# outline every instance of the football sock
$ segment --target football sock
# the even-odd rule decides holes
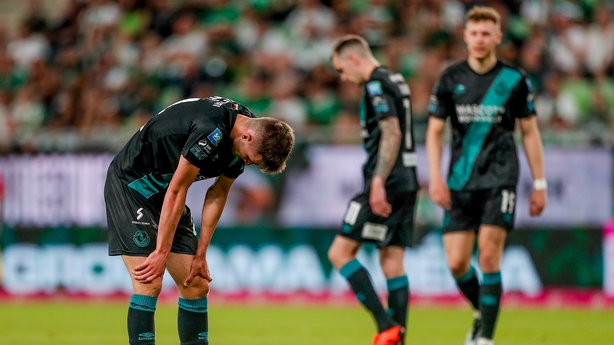
[[[396,325],[394,321],[388,316],[381,303],[377,294],[374,289],[367,271],[359,262],[358,260],[354,259],[343,266],[340,270],[341,275],[345,277],[348,281],[358,300],[362,303],[364,307],[368,309],[373,316],[377,324],[378,332],[381,332]]]
[[[409,306],[409,281],[406,275],[396,277],[387,280],[387,287],[389,292],[388,299],[388,313],[393,319],[403,327],[407,328],[407,314]]]
[[[128,310],[127,324],[128,330],[129,344],[134,345],[155,344],[155,332],[154,315],[158,298],[144,295],[133,294],[130,300],[130,304]]]
[[[466,274],[459,278],[455,278],[456,283],[460,290],[471,304],[475,310],[479,310],[479,304],[480,284],[475,270],[473,266],[470,266],[469,270]]]
[[[208,301],[207,297],[197,299],[187,299],[179,298],[178,323],[179,336],[181,345],[197,345],[208,344]]]
[[[482,326],[480,336],[485,338],[492,339],[493,337],[499,311],[500,301],[502,292],[501,275],[499,271],[495,273],[485,273],[483,276],[483,282],[480,291],[480,309],[482,321]]]

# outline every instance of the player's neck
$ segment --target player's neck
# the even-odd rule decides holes
[[[249,119],[249,117],[239,114],[238,113],[234,124],[230,134],[230,139],[233,140],[236,138],[240,137],[247,126]]]
[[[367,67],[364,71],[365,71],[365,74],[363,76],[364,80],[363,84],[369,81],[373,73],[380,65],[375,61],[370,61]]]
[[[493,54],[489,54],[485,59],[480,59],[470,56],[467,59],[469,67],[477,74],[484,74],[488,72],[493,68],[494,68],[497,63],[497,59],[496,54],[492,53]]]

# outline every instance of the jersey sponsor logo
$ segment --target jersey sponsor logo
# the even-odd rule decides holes
[[[207,137],[211,143],[215,146],[218,146],[222,139],[222,133],[220,129],[218,128],[217,128],[211,133],[207,136]]]
[[[201,149],[198,144],[197,145],[193,145],[190,149],[190,152],[199,160],[204,160],[207,156]]]
[[[375,96],[372,100],[372,102],[375,112],[385,113],[389,111],[389,106],[387,100],[380,96]]]
[[[465,86],[462,84],[457,84],[455,87],[455,93],[458,94],[463,94],[465,91]]]
[[[382,224],[378,224],[369,222],[366,222],[363,226],[361,236],[366,239],[376,240],[379,241],[383,241],[386,237],[388,230],[388,226]]]
[[[376,80],[377,81],[372,81],[368,83],[366,85],[368,93],[372,96],[375,96],[383,94],[381,82]]]
[[[133,236],[133,242],[139,247],[143,248],[147,246],[151,242],[151,238],[149,234],[145,231],[143,230],[137,230]]]
[[[429,111],[429,112],[433,113],[437,110],[438,104],[438,100],[436,95],[435,93],[430,96]],[[436,89],[433,91],[436,92]]]
[[[458,104],[456,107],[457,116],[459,123],[465,124],[475,122],[498,123],[502,122],[502,116],[506,110],[505,106],[475,104]]]
[[[211,152],[213,149],[206,140],[199,140],[197,144],[207,155],[211,154]]]

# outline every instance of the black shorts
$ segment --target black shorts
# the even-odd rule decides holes
[[[446,212],[444,222],[444,232],[465,231],[473,231],[477,232],[481,224],[486,224],[498,226],[508,231],[512,230],[514,226],[514,222],[516,201],[516,186],[498,187],[492,189],[469,191],[451,191],[451,208]]]
[[[146,199],[123,183],[114,172],[111,167],[107,174],[104,191],[108,228],[109,255],[147,256],[156,249],[157,231],[161,210],[161,205],[156,205]],[[171,252],[183,254],[195,254],[198,242],[194,225],[191,214],[190,209],[186,206],[182,214],[174,236]]]
[[[374,243],[380,248],[390,246],[410,247],[413,245],[412,240],[412,235],[414,223],[414,214],[417,192],[406,192],[408,193],[392,194],[388,195],[388,200],[392,207],[392,212],[390,216],[386,218],[376,215],[372,211],[369,202],[369,195],[364,193],[356,196],[349,204],[344,220],[343,227],[339,234],[345,237],[361,242],[369,242]]]

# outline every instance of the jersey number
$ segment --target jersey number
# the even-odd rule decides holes
[[[502,195],[501,212],[504,213],[509,213],[509,214],[513,213],[515,204],[515,196],[516,198],[515,192],[507,190],[502,190]]]

